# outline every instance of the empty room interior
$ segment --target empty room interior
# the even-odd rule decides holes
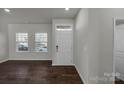
[[[124,8],[0,8],[0,84],[124,84],[124,36]]]

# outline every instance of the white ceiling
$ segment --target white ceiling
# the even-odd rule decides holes
[[[79,8],[72,8],[68,11],[64,11],[66,10],[63,8],[11,8],[13,9],[9,9],[11,10],[11,14],[5,13],[3,9],[0,9],[0,15],[3,16],[4,20],[8,22],[6,23],[14,23],[12,24],[17,23],[51,23],[53,18],[74,18],[78,12],[79,10]]]

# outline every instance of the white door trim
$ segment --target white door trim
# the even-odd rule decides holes
[[[113,40],[113,73],[114,75],[113,80],[113,84],[115,81],[116,69],[116,60],[115,62],[116,58],[116,54],[115,56],[116,50],[116,40],[115,36],[116,32],[116,20],[121,19],[123,19],[124,21],[124,18],[114,17],[114,26],[113,37],[114,35]]]

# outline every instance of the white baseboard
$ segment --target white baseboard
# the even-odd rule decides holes
[[[8,61],[10,59],[3,59],[5,60],[1,60],[0,63],[2,63]]]
[[[80,73],[80,72],[76,65],[74,64],[75,67],[80,77],[84,84],[88,84],[87,83],[83,77]]]
[[[53,64],[52,62],[52,66],[76,66],[73,64]]]
[[[9,60],[53,60],[51,59],[26,59],[14,58],[9,58]]]
[[[12,60],[42,60],[40,61],[44,60],[48,60],[51,61],[53,59],[13,59],[9,58],[7,59],[1,60],[0,63],[7,62],[5,61]]]

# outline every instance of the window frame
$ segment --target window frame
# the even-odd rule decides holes
[[[29,52],[30,51],[29,48],[29,36],[28,32],[16,32],[15,35],[16,40],[15,38],[16,46],[16,52]],[[17,43],[22,43],[18,41],[17,40],[17,34],[20,33],[26,33],[27,34],[27,38],[28,40],[26,42],[28,46],[28,50],[26,51],[19,51],[19,47],[17,47]]]

